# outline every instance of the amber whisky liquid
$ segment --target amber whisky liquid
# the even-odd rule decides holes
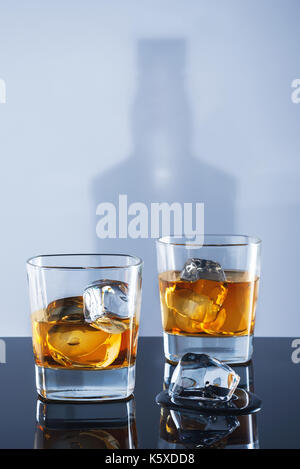
[[[247,272],[230,270],[225,271],[226,281],[217,281],[202,279],[193,282],[181,280],[177,271],[169,271],[159,274],[159,281],[163,328],[166,333],[176,335],[207,337],[234,337],[252,335],[254,330],[255,318],[255,309],[258,290],[258,278],[251,279]]]
[[[36,364],[42,367],[50,368],[89,369],[93,370],[119,368],[131,366],[135,363],[137,340],[137,327],[133,318],[120,319],[112,315],[108,317],[91,324],[87,323],[84,319],[82,297],[72,297],[51,302],[47,309],[36,312],[32,314],[33,347]]]

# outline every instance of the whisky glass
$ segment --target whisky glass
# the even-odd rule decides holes
[[[35,360],[36,384],[38,395],[47,400],[99,401],[128,398],[133,392],[135,383],[135,367],[141,298],[142,261],[137,257],[126,255],[92,254],[60,255],[44,255],[31,258],[27,262],[32,329],[33,349]]]
[[[260,272],[260,253],[261,241],[257,238],[241,235],[205,235],[189,237],[179,236],[174,237],[170,236],[157,239],[157,254],[160,298],[164,339],[164,348],[166,360],[177,363],[182,355],[187,352],[205,353],[228,363],[245,363],[251,359],[253,351],[253,338],[255,323],[255,314]]]

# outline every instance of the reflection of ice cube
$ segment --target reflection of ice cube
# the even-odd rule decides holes
[[[88,286],[84,291],[83,297],[84,309],[84,316],[86,321],[95,327],[110,333],[120,333],[127,329],[128,325],[124,320],[129,318],[130,314],[129,310],[128,293],[128,284],[124,282],[104,279],[97,281]]]
[[[74,321],[83,319],[83,303],[81,295],[76,297],[69,297],[56,300],[50,303],[47,307],[45,312],[46,320],[49,321],[56,321],[60,320],[67,321]]]
[[[195,258],[191,258],[186,261],[180,275],[180,279],[187,281],[196,281],[200,279],[204,279],[218,281],[225,281],[225,274],[220,264],[214,261],[202,259]]]
[[[177,430],[179,439],[183,443],[186,448],[205,448],[215,446],[222,446],[221,441],[235,430],[239,426],[239,422],[237,418],[233,416],[228,416],[202,415],[198,413],[189,411],[177,411],[171,410],[170,414]]]
[[[186,353],[181,359],[175,369],[171,379],[169,390],[169,394],[172,399],[176,399],[181,398],[225,402],[231,399],[240,379],[238,375],[227,365],[222,363],[216,359],[204,354]]]

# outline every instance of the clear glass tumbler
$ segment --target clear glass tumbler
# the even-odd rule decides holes
[[[135,382],[135,367],[141,298],[142,262],[139,258],[127,255],[86,254],[67,255],[69,254],[40,256],[29,259],[27,265],[31,310],[33,345],[36,367],[36,385],[38,394],[43,398],[52,400],[97,401],[127,398],[133,393]]]
[[[157,241],[157,253],[161,309],[164,334],[164,345],[165,355],[168,360],[176,363],[184,353],[193,351],[207,354],[229,363],[245,363],[251,359],[253,350],[253,338],[255,322],[255,314],[260,272],[260,251],[261,241],[256,238],[240,235],[205,235],[200,237],[163,237]]]

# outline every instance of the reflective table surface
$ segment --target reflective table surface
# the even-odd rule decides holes
[[[101,404],[46,403],[39,400],[35,391],[32,347],[30,338],[4,338],[6,349],[6,363],[0,363],[0,448],[107,448],[114,449],[123,448],[176,449],[209,446],[220,448],[300,448],[300,365],[292,362],[292,338],[255,338],[253,361],[246,366],[234,367],[241,377],[240,385],[245,389],[256,393],[263,401],[262,410],[256,414],[237,417],[222,417],[204,416],[174,411],[159,407],[155,401],[155,396],[167,386],[173,367],[164,361],[162,339],[146,337],[139,340],[136,389],[134,397],[126,402],[113,402]]]

